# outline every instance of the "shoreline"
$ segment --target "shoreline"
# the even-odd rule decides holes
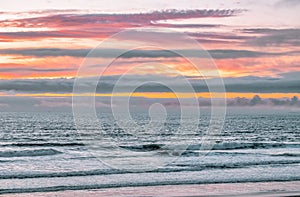
[[[110,196],[261,196],[265,197],[272,196],[296,196],[300,195],[300,188],[299,190],[300,181],[272,181],[268,182],[260,182],[226,183],[190,184],[170,185],[144,186],[134,186],[103,188],[70,190],[50,191],[27,192],[21,193],[10,193],[2,194],[1,196],[13,197],[16,196],[20,197],[39,196]]]

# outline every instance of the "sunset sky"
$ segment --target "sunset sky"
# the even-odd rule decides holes
[[[260,1],[246,0],[219,1],[215,0],[205,1],[194,0],[184,1],[140,1],[136,0],[126,1],[107,0],[99,1],[74,0],[70,1],[40,0],[31,0],[21,3],[17,0],[1,2],[0,12],[0,105],[2,109],[16,106],[19,102],[26,103],[30,106],[70,106],[74,79],[88,52],[99,45],[103,40],[125,29],[146,27],[157,28],[167,28],[187,34],[191,38],[197,40],[200,44],[212,57],[225,84],[228,98],[233,99],[239,97],[250,99],[255,95],[265,98],[283,99],[295,96],[300,97],[300,0],[264,0]],[[156,62],[169,65],[192,83],[199,97],[204,98],[210,98],[204,79],[214,81],[218,76],[203,77],[190,68],[186,60],[157,49],[146,51],[138,49],[126,56],[119,58],[115,65],[106,70],[102,79],[111,88],[117,79],[129,68],[136,64]],[[129,42],[135,42],[145,46],[150,43],[153,35],[151,31],[147,37],[133,36],[129,39],[116,39],[102,51],[104,53],[96,58],[99,66],[108,58],[112,52],[126,47]],[[149,65],[149,69],[139,70],[134,73],[134,79],[123,85],[131,85],[148,78],[159,77],[169,80],[176,78],[176,73]],[[173,98],[172,94],[160,87],[146,86],[133,95],[137,97],[160,98]],[[168,49],[185,50],[198,50],[187,47],[184,41],[175,41],[176,37],[172,37],[172,33],[165,32],[164,38],[168,40]],[[110,95],[110,88],[103,89],[99,88],[98,97],[105,97]],[[188,92],[181,95],[188,97]],[[126,94],[126,90],[119,95]]]

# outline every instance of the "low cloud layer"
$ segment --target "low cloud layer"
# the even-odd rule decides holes
[[[295,107],[299,108],[300,106],[300,101],[298,97],[296,96],[289,98],[276,99],[272,98],[266,99],[262,99],[257,95],[252,98],[253,99],[241,98],[240,97],[233,99],[229,99],[227,104],[229,105],[227,106],[274,106],[291,107]]]
[[[0,96],[0,112],[11,111],[63,111],[72,112],[72,97],[24,97]],[[227,107],[248,107],[271,108],[300,109],[300,102],[299,98],[295,96],[290,98],[272,99],[263,99],[258,96],[254,96],[254,97],[250,99],[241,97],[231,99],[227,99]],[[189,101],[187,99],[184,103],[184,106],[180,105],[177,99],[166,98],[164,99],[155,99],[138,97],[134,97],[130,99],[129,107],[133,109],[145,110],[149,108],[152,104],[157,103],[164,105],[167,109],[174,110],[178,107],[191,107],[188,105]],[[101,109],[106,111],[110,111],[111,107],[111,102],[110,97],[96,97],[95,105],[97,109]],[[204,98],[199,98],[199,102],[200,110],[202,106],[203,107],[211,107],[211,100]],[[216,102],[217,106],[220,105]]]
[[[299,72],[293,72],[289,73],[283,73],[279,78],[261,77],[254,77],[224,78],[225,88],[227,92],[248,93],[300,93],[300,85]],[[11,94],[20,93],[71,93],[73,90],[74,79],[38,79],[16,80],[0,80],[0,92],[7,92]],[[125,92],[130,91],[132,87],[140,87],[135,91],[140,92],[170,92],[171,90],[163,84],[172,84],[173,87],[177,87],[181,92],[186,92],[187,90],[183,84],[182,78],[157,75],[127,75],[119,85],[121,86],[120,91]],[[105,76],[101,77],[97,87],[97,93],[111,93],[116,83],[120,78],[122,76],[117,75],[113,76]],[[187,78],[196,92],[210,92],[205,82],[207,82],[212,86],[220,86],[217,79],[208,79],[207,81],[200,79],[196,79],[187,77]],[[79,84],[82,89],[84,89],[94,83],[94,79],[90,78],[85,81],[85,83]],[[153,82],[159,82],[157,83],[151,83]]]

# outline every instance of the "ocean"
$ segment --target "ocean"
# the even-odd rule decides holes
[[[227,114],[223,131],[210,137],[214,144],[211,150],[201,149],[202,140],[210,119],[208,114],[201,115],[200,123],[196,132],[190,133],[186,131],[174,134],[174,130],[179,127],[179,115],[172,114],[158,131],[150,134],[143,130],[149,121],[148,113],[136,112],[133,118],[138,122],[139,128],[129,128],[135,131],[129,134],[118,126],[109,113],[98,113],[99,124],[91,124],[87,121],[86,125],[80,132],[75,126],[72,113],[66,112],[0,112],[0,194],[21,194],[36,192],[60,192],[64,191],[73,192],[106,189],[110,195],[123,196],[121,188],[145,188],[169,186],[174,186],[172,191],[180,188],[184,185],[234,184],[269,183],[284,183],[284,187],[275,186],[275,190],[300,191],[296,184],[300,179],[300,112],[253,113],[237,112]],[[167,148],[173,143],[180,147],[181,152],[177,155],[169,152]],[[232,194],[236,193],[241,187],[231,187]],[[186,190],[186,195],[193,190]],[[142,193],[148,190],[143,189]]]

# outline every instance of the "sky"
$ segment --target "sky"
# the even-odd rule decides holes
[[[171,81],[175,87],[183,86],[177,76],[183,76],[191,83],[196,92],[197,97],[204,99],[215,97],[210,94],[206,83],[216,86],[220,78],[224,81],[229,105],[275,105],[299,107],[299,103],[291,98],[300,96],[300,27],[299,18],[300,0],[264,0],[260,1],[246,0],[241,1],[231,0],[218,1],[212,0],[163,1],[159,0],[148,1],[134,0],[129,1],[115,0],[91,1],[79,0],[58,1],[52,0],[29,0],[22,4],[17,0],[1,1],[0,14],[0,104],[1,110],[24,108],[17,103],[26,103],[27,108],[37,108],[70,107],[74,81],[78,77],[87,77],[91,78],[99,76],[98,67],[105,68],[106,64],[115,54],[132,46],[143,46],[121,56],[101,74],[101,84],[96,89],[97,96],[103,99],[99,105],[106,106],[105,98],[110,96],[114,86],[124,73],[129,76],[122,81],[121,87],[115,96],[129,95],[151,99],[174,98],[171,90],[160,84],[144,84],[131,94],[128,87],[134,87],[147,81],[159,80],[164,83]],[[217,70],[200,68],[201,74],[195,70],[187,59],[192,58],[204,62],[206,57],[197,55],[200,49],[191,47],[185,39],[179,39],[175,32],[179,32],[198,42],[201,49],[207,51]],[[133,30],[130,36],[113,36],[118,33],[129,29]],[[78,71],[83,65],[89,67],[84,76],[78,76]],[[164,48],[146,47],[160,42],[164,43]],[[186,58],[172,53],[173,49],[186,54]],[[145,34],[141,35],[139,29],[154,28],[156,32],[145,30]],[[86,55],[98,46],[97,56]],[[188,98],[190,91],[182,91],[180,96]],[[264,101],[257,101],[256,94]],[[138,65],[139,69],[134,68]]]

